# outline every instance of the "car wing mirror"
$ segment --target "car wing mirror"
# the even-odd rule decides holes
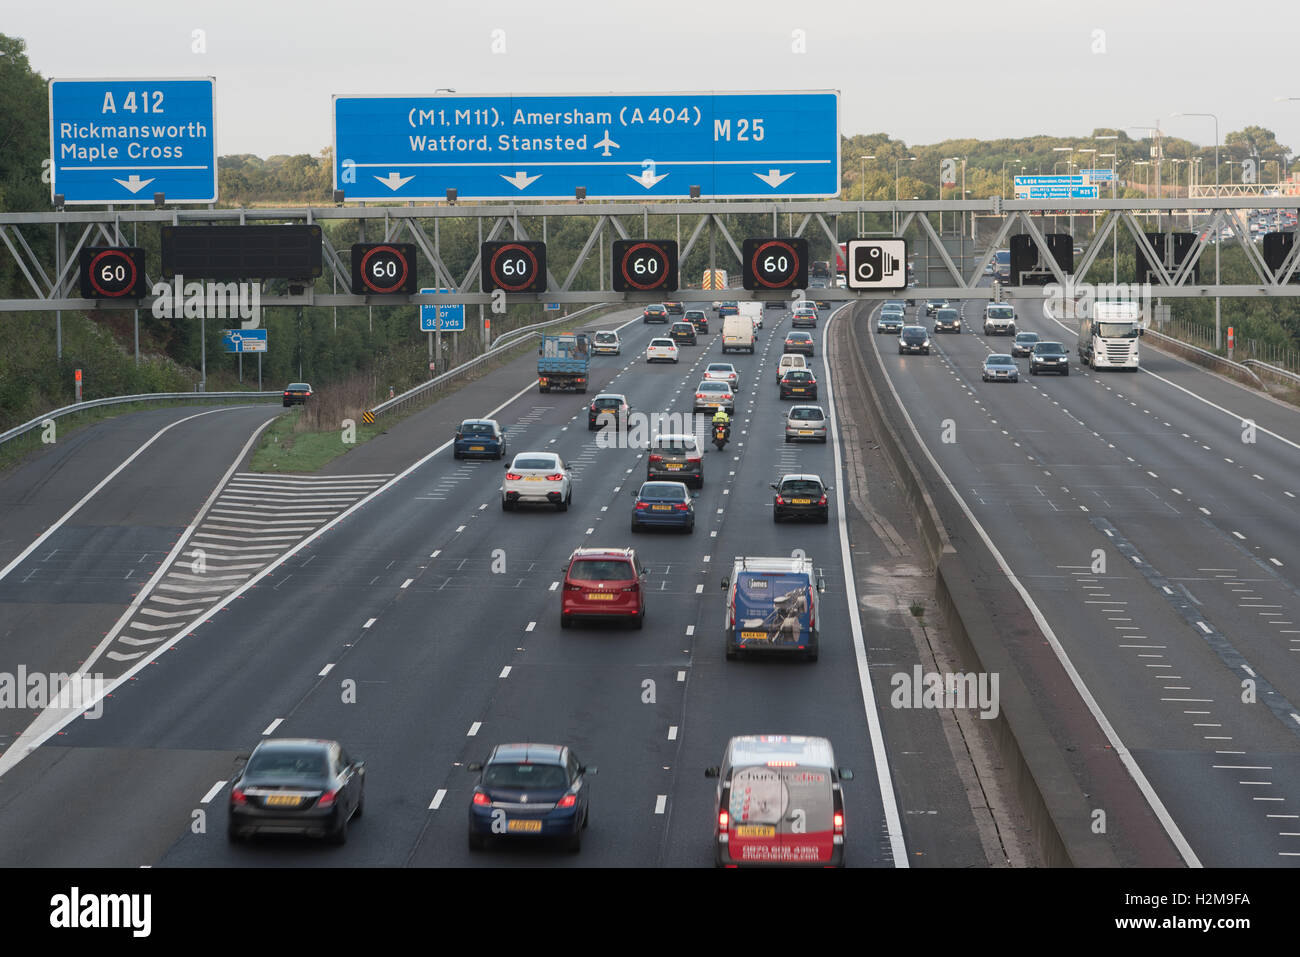
[[[817,580],[817,589],[819,593],[824,593],[826,587],[826,583],[824,577],[819,577]]]
[[[711,766],[704,769],[704,776],[707,778],[717,778],[720,773],[720,768],[717,766]]]
[[[352,767],[353,771],[359,774],[364,773],[365,765],[365,761],[354,761],[351,767]]]
[[[509,470],[510,466],[509,462],[502,467],[506,470]]]
[[[729,586],[729,579],[724,577],[721,581],[721,589],[725,591]]]
[[[483,764],[480,762],[470,762],[466,767],[469,772],[481,772],[483,769]]]
[[[598,772],[598,768],[594,766],[583,766],[579,768],[579,773],[583,775],[596,775]]]
[[[853,779],[853,771],[848,768],[839,768],[838,773],[840,778],[845,781]]]

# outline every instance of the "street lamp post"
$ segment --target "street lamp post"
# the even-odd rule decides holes
[[[865,161],[869,159],[873,160],[877,159],[874,155],[860,154],[860,202],[865,202]],[[858,233],[860,237],[864,231],[864,212],[859,208],[858,215]]]
[[[896,205],[894,211],[894,235],[897,236],[899,231],[898,224],[898,215],[897,204],[899,201],[899,179],[900,175],[899,171],[901,162],[905,160],[911,162],[917,161],[917,157],[913,156],[903,158],[896,158],[895,195]]]

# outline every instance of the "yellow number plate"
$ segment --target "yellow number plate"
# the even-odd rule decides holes
[[[791,502],[792,504],[801,505],[806,505],[811,504],[811,499],[805,498],[799,498],[797,499],[792,499]]]
[[[733,830],[734,835],[738,837],[759,838],[765,838],[775,837],[776,831],[775,827],[770,825],[738,825]]]
[[[652,506],[652,510],[657,511],[672,511],[672,505],[663,505],[657,504]]]
[[[767,636],[766,632],[758,631],[741,631],[741,639],[745,641],[750,640],[766,640]]]
[[[298,807],[302,802],[302,798],[297,795],[282,795],[278,794],[268,796],[266,800],[267,806],[282,807]]]
[[[590,600],[596,601],[607,600],[612,601],[616,596],[612,593],[589,593],[586,597]]]
[[[539,476],[526,476],[525,479],[527,481],[531,481],[538,482],[543,481],[543,478]]]
[[[542,829],[542,822],[539,820],[508,820],[507,825],[508,831],[516,832],[539,833]]]
[[[807,435],[814,435],[813,430],[798,430],[798,434],[802,436]]]
[[[683,467],[681,463],[667,463],[665,467],[669,470],[679,470]]]
[[[472,451],[485,451],[485,446],[480,445],[476,446],[471,446],[470,449]]]

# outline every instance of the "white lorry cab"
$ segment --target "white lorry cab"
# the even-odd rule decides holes
[[[1136,372],[1139,367],[1139,337],[1144,334],[1147,319],[1139,302],[1124,300],[1116,301],[1096,300],[1080,320],[1077,348],[1080,361],[1097,369],[1124,369]]]
[[[755,329],[763,329],[764,307],[763,302],[753,301],[745,301],[739,303],[739,311],[741,315],[748,316],[751,320]]]

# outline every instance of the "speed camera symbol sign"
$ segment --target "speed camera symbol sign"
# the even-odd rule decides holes
[[[881,240],[849,240],[847,249],[849,269],[846,277],[848,288],[858,290],[901,290],[906,288],[907,274],[906,266],[907,258],[906,241],[902,239]]]

